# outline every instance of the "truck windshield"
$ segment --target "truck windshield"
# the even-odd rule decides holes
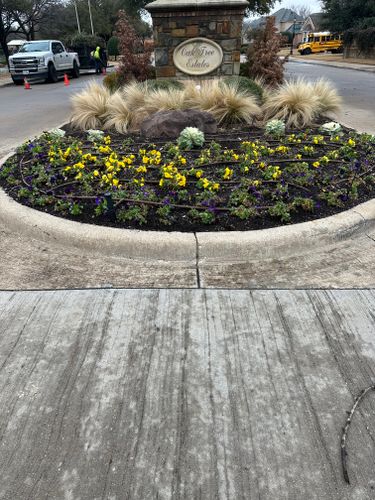
[[[19,51],[19,53],[32,52],[41,52],[48,51],[49,49],[49,42],[35,42],[33,43],[27,43],[24,45],[22,47]]]

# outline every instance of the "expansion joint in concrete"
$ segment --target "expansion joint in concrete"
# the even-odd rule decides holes
[[[198,238],[196,232],[193,232],[196,243],[196,266],[195,264],[196,270],[197,288],[201,288],[200,270],[199,267],[199,243]]]

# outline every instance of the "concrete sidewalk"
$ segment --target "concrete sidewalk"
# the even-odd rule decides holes
[[[227,499],[234,500],[369,500],[374,498],[375,427],[373,394],[367,397],[353,420],[348,439],[348,464],[351,487],[343,481],[340,459],[340,437],[347,413],[359,391],[375,381],[375,291],[235,291],[227,292],[192,290],[100,290],[86,291],[0,293],[0,498],[16,500],[110,499],[127,500]]]
[[[348,69],[367,72],[371,73],[375,73],[375,65],[368,65],[353,63],[338,62],[328,61],[322,61],[309,58],[310,57],[305,55],[303,59],[298,57],[289,56],[287,61],[297,63],[317,65],[326,66],[344,69]]]

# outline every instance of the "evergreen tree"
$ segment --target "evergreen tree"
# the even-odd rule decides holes
[[[375,27],[375,0],[322,0],[323,8],[325,15],[324,23],[326,28],[333,32],[340,32],[352,28],[361,28],[373,26]]]

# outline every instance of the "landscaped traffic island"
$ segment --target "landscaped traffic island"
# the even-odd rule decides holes
[[[125,135],[114,132],[61,130],[49,132],[19,148],[0,168],[0,184],[9,195],[24,205],[58,216],[87,223],[127,228],[174,231],[208,231],[260,229],[321,218],[347,209],[375,197],[375,137],[343,129],[338,132],[325,130],[318,126],[301,130],[277,130],[281,123],[273,122],[266,129],[247,126],[235,126],[219,129],[217,134],[204,134],[192,130],[175,141],[157,140],[147,141],[134,133]]]

